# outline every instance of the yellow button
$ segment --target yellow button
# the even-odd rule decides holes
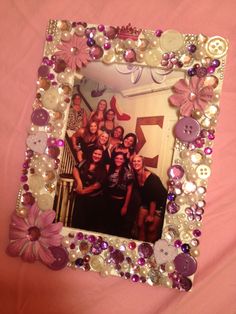
[[[162,51],[167,52],[177,51],[183,47],[184,45],[184,39],[183,35],[179,32],[174,30],[168,30],[164,32],[163,32],[160,38],[160,49],[161,47]]]
[[[226,53],[228,49],[228,41],[223,38],[219,36],[216,36],[209,38],[207,42],[206,43],[206,51],[209,56],[215,58],[219,58],[223,57]]]
[[[211,172],[211,170],[209,166],[204,164],[200,164],[196,169],[196,172],[199,178],[202,179],[206,179],[210,176]]]

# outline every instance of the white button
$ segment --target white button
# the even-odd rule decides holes
[[[206,43],[206,51],[209,56],[215,58],[219,58],[223,57],[226,53],[228,49],[228,42],[223,38],[219,36],[216,36],[209,38],[207,42]]]
[[[174,30],[168,30],[164,32],[163,32],[160,38],[160,49],[161,47],[162,51],[167,52],[177,51],[183,47],[184,45],[184,39],[183,35],[179,32]]]
[[[202,179],[206,179],[210,176],[211,172],[211,171],[210,167],[204,164],[199,165],[196,169],[196,172],[199,178]]]

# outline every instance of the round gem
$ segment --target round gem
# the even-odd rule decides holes
[[[59,270],[65,267],[67,264],[69,260],[68,255],[68,253],[63,247],[59,246],[58,247],[52,246],[53,247],[49,247],[49,249],[51,252],[55,259],[55,260],[52,264],[48,265],[48,267],[54,270]]]
[[[181,276],[180,281],[179,279],[179,284],[180,286],[183,290],[188,291],[191,289],[192,285],[192,281],[188,278],[184,276]]]
[[[115,264],[119,264],[123,262],[124,261],[124,257],[123,253],[119,250],[114,250],[114,251],[110,253],[110,257]]]
[[[212,148],[208,147],[207,146],[204,150],[204,152],[207,156],[208,155],[212,154]]]
[[[194,237],[200,237],[201,235],[201,231],[199,229],[195,229],[194,231],[193,229],[193,233]]]
[[[57,59],[54,66],[54,71],[57,73],[65,72],[64,71],[67,66],[65,61],[61,59]]]
[[[128,243],[128,247],[130,250],[134,250],[136,247],[136,243],[133,241]]]
[[[129,49],[124,52],[124,57],[125,61],[130,62],[134,62],[136,59],[136,54],[134,50],[133,49]]]
[[[195,52],[197,48],[196,45],[192,44],[187,47],[187,48],[189,52],[194,53]]]
[[[167,207],[167,212],[170,214],[174,214],[178,212],[180,208],[175,202],[171,201],[172,202],[168,202]]]
[[[134,282],[138,282],[139,280],[139,276],[136,274],[135,274],[131,276],[131,280]]]
[[[141,267],[142,266],[145,264],[145,259],[141,257],[141,258],[138,259],[138,263]]]
[[[60,149],[58,147],[54,146],[49,146],[47,149],[47,153],[50,157],[55,159],[59,156],[60,152]]]
[[[181,245],[181,249],[184,253],[188,253],[190,250],[190,245],[186,243],[185,243]]]
[[[208,72],[207,69],[208,68],[202,67],[198,67],[196,70],[196,74],[199,78],[204,77],[206,76]]]
[[[41,65],[38,70],[38,76],[43,77],[47,77],[49,73],[49,67],[46,65]]]
[[[109,39],[114,39],[116,35],[117,31],[115,27],[109,26],[111,27],[107,27],[104,32],[104,35]]]
[[[91,47],[95,44],[95,40],[92,38],[88,38],[87,43],[88,46]]]
[[[201,128],[200,129],[200,125],[198,121],[190,117],[185,117],[181,119],[176,123],[174,130],[175,135],[179,140],[185,142],[189,142],[187,143],[194,141],[199,136]]]
[[[190,70],[189,68],[187,72],[189,76],[193,76],[196,75],[196,69],[194,68],[190,68]]]
[[[79,267],[83,266],[84,262],[83,258],[78,258],[77,260],[76,258],[75,264]]]
[[[94,243],[91,247],[90,252],[95,255],[99,255],[102,251],[102,249],[99,243]]]
[[[155,32],[155,34],[157,37],[161,37],[161,36],[163,32],[163,31],[159,29],[158,28]]]
[[[32,123],[38,126],[44,126],[48,124],[49,118],[50,118],[48,113],[47,110],[46,110],[42,108],[39,108],[34,110],[31,116],[31,119]]]
[[[101,58],[103,55],[103,49],[101,47],[94,45],[96,46],[91,47],[90,51],[90,55],[92,59],[96,60]]]
[[[138,247],[138,252],[141,257],[146,258],[152,257],[150,256],[153,254],[153,250],[152,246],[148,243],[141,243]]]
[[[221,62],[217,59],[214,59],[211,64],[212,66],[216,68],[217,67],[219,67],[220,63]]]
[[[175,257],[174,262],[176,270],[177,271],[182,275],[185,276],[189,276],[196,272],[197,266],[197,262],[193,257],[188,254],[182,253],[181,253]]]
[[[103,32],[105,28],[106,27],[102,24],[99,24],[98,27],[97,27],[100,32]]]
[[[108,42],[107,41],[104,45],[104,49],[107,50],[109,50],[111,48],[111,44]]]
[[[181,179],[183,177],[184,173],[184,169],[179,165],[175,165],[171,166],[168,170],[168,175],[171,179],[176,180]]]

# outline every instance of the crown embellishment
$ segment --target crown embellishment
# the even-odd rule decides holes
[[[117,27],[117,32],[118,38],[123,39],[128,39],[137,40],[140,33],[141,33],[142,29],[137,29],[136,27],[132,27],[130,22],[127,26]]]

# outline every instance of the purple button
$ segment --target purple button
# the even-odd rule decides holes
[[[180,141],[185,142],[192,142],[199,136],[200,132],[200,126],[198,122],[194,119],[190,117],[185,117],[181,119],[180,119],[175,126],[174,131],[175,135]]]
[[[181,276],[179,283],[181,288],[185,290],[185,291],[189,291],[191,289],[192,285],[192,281],[188,278],[183,276],[182,278]]]
[[[182,275],[185,276],[189,276],[196,272],[197,266],[197,261],[191,256],[188,254],[182,253],[178,255],[177,255],[175,259],[174,260],[175,267],[178,272]]]
[[[55,259],[55,261],[50,265],[48,265],[48,267],[54,270],[59,270],[65,267],[67,267],[66,266],[68,262],[68,254],[67,252],[63,247],[59,246],[58,247],[52,246],[53,247],[49,247],[49,249],[54,257]]]
[[[49,67],[45,65],[41,65],[38,70],[38,75],[41,77],[47,77],[49,73]]]
[[[38,126],[43,126],[47,125],[49,120],[49,116],[48,112],[44,109],[43,108],[39,108],[34,110],[31,116],[31,119],[32,123]]]

